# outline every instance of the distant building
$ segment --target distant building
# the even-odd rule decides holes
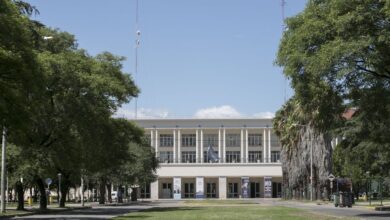
[[[133,121],[145,130],[146,134],[160,162],[160,166],[157,172],[158,180],[146,186],[141,187],[141,197],[155,199],[212,198],[224,199],[229,198],[245,198],[280,197],[281,193],[282,172],[280,160],[280,143],[277,138],[272,132],[272,119],[254,119],[139,119]]]

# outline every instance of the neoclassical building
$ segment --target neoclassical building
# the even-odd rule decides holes
[[[272,119],[247,118],[249,119],[144,119],[132,120],[137,124],[145,129],[146,134],[160,162],[160,166],[157,171],[158,180],[141,188],[141,197],[155,199],[213,198],[225,199],[232,198],[280,197],[281,191],[282,172],[280,161],[280,153],[281,147],[279,141],[272,131]]]

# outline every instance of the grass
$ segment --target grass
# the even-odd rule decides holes
[[[1,217],[11,216],[24,215],[30,213],[31,213],[31,211],[23,210],[25,211],[11,210],[6,210],[6,212],[5,213],[1,213],[0,216]]]
[[[138,219],[159,220],[176,220],[174,219],[187,220],[218,219],[229,220],[246,219],[244,220],[259,219],[267,219],[271,220],[275,219],[298,220],[304,219],[329,220],[333,220],[335,217],[321,215],[308,212],[299,209],[277,206],[264,206],[246,201],[234,201],[224,200],[220,201],[216,200],[206,200],[202,201],[185,201],[181,207],[155,208],[130,213],[124,216],[116,218],[122,220]]]

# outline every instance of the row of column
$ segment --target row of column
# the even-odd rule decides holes
[[[263,162],[271,162],[271,128],[263,128]],[[173,154],[174,162],[179,161],[177,162],[181,163],[181,129],[175,128],[173,131]],[[248,129],[244,127],[245,128],[241,128],[241,135],[240,142],[241,151],[240,149],[241,161],[248,162],[249,151],[248,140]],[[226,160],[226,129],[223,127],[218,129],[218,157],[220,158],[220,162]],[[196,130],[196,161],[202,163],[204,161],[203,130],[201,127]],[[159,128],[154,128],[156,129],[150,130],[151,142],[151,146],[154,146],[156,155],[157,158],[159,154]],[[244,136],[246,141],[244,142]]]

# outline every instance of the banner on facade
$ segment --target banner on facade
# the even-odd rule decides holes
[[[249,198],[249,177],[241,177],[241,186],[242,198]]]
[[[196,198],[204,198],[204,177],[196,177]]]
[[[264,198],[272,198],[272,177],[264,177]]]
[[[179,177],[174,177],[173,180],[173,186],[174,184],[173,191],[173,195],[174,199],[181,199],[181,178]]]

